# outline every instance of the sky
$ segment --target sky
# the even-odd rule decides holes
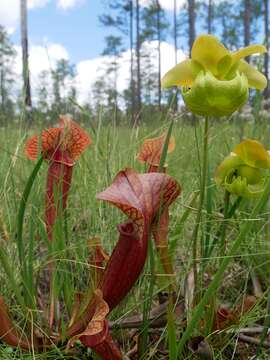
[[[38,85],[40,71],[52,69],[60,58],[68,59],[75,66],[77,75],[75,80],[80,102],[87,101],[91,85],[95,82],[102,62],[101,56],[104,46],[104,36],[111,34],[113,30],[102,27],[97,18],[103,13],[105,8],[103,0],[28,0],[28,24],[29,46],[29,57],[31,78],[34,90]],[[19,0],[0,0],[0,24],[6,28],[17,51],[17,56],[15,69],[17,73],[21,74],[21,57],[19,19]],[[129,71],[128,63],[129,49],[127,48],[122,55],[118,85],[120,92],[127,86]],[[162,42],[162,73],[166,72],[174,63],[173,45],[169,42]],[[169,21],[172,21],[173,0],[161,0],[161,5],[166,9]],[[155,52],[156,46],[155,42],[144,44]],[[183,52],[179,50],[178,56],[181,61],[184,57]],[[148,0],[141,0],[141,4],[147,4]],[[179,7],[184,0],[178,0]],[[105,61],[111,61],[108,57]]]

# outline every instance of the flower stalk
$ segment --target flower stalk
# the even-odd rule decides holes
[[[207,177],[208,161],[208,153],[209,131],[209,119],[207,116],[205,119],[204,126],[203,147],[202,170],[200,181],[200,191],[199,204],[197,212],[196,220],[192,235],[193,262],[194,283],[195,293],[196,294],[198,279],[197,269],[198,265],[198,237],[199,229],[201,225],[202,211],[203,209],[206,190]],[[196,304],[196,295],[194,298]]]

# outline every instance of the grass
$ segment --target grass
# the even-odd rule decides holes
[[[77,291],[82,291],[92,282],[89,278],[90,269],[87,261],[89,253],[87,243],[90,238],[100,237],[105,250],[110,254],[117,240],[116,225],[125,218],[116,208],[95,199],[96,193],[106,188],[118,171],[128,166],[142,173],[147,169],[136,161],[135,156],[143,140],[160,134],[169,127],[169,118],[167,122],[131,129],[127,127],[99,126],[87,129],[93,140],[93,144],[80,159],[74,169],[74,176],[68,204],[68,226],[67,231],[68,247],[54,256],[58,259],[60,269],[68,273]],[[0,174],[0,243],[12,264],[12,276],[16,282],[20,284],[19,260],[15,246],[18,239],[28,244],[29,260],[35,277],[41,277],[48,260],[44,249],[47,244],[47,240],[43,217],[44,207],[44,193],[47,165],[43,164],[31,191],[25,213],[24,230],[21,239],[17,229],[19,206],[26,184],[35,164],[25,158],[23,149],[26,138],[31,134],[20,129],[6,128],[0,129],[1,149]],[[252,310],[241,317],[240,324],[230,326],[231,333],[236,334],[217,335],[206,333],[208,341],[214,349],[215,359],[239,359],[236,337],[238,328],[257,323],[263,324],[266,313],[266,307],[269,290],[269,206],[264,207],[258,220],[251,223],[247,220],[252,212],[255,201],[242,201],[235,217],[230,220],[227,231],[226,243],[228,247],[233,246],[239,230],[246,226],[251,227],[248,237],[243,237],[238,250],[232,254],[233,260],[225,256],[223,260],[230,263],[228,268],[215,283],[218,288],[215,298],[209,299],[215,304],[228,304],[231,309],[243,304],[243,294],[252,294],[251,270],[255,273],[263,288],[263,293]],[[200,187],[199,179],[203,136],[203,125],[199,122],[194,126],[180,118],[174,125],[173,132],[176,142],[176,150],[167,157],[168,173],[178,180],[182,188],[182,195],[171,208],[170,231],[170,249],[175,261],[178,296],[182,296],[186,277],[192,269],[192,230],[195,223],[198,200],[196,193]],[[239,141],[241,134],[257,139],[270,148],[270,125],[263,123],[240,123],[220,120],[212,123],[209,142],[209,167],[208,190],[206,196],[206,207],[203,213],[203,230],[198,236],[211,243],[222,221],[220,214],[222,211],[224,192],[214,186],[213,179],[214,170],[217,165]],[[151,276],[152,263],[147,265],[137,285],[126,299],[112,314],[110,319],[118,322],[135,313],[142,314],[148,301],[144,292],[148,287]],[[165,327],[157,341],[154,334],[150,334],[147,352],[142,355],[142,359],[162,359],[161,348],[169,346],[172,360],[176,357],[181,327],[178,319],[173,327],[173,319],[169,318],[169,332]],[[48,359],[89,358],[89,350],[79,350],[79,355],[67,356],[62,349],[53,349],[44,354],[26,354],[2,345],[0,351],[0,359]],[[0,267],[1,293],[10,306],[12,315],[23,329],[28,323],[24,321],[28,315],[17,304],[12,287],[2,268]],[[201,263],[206,263],[207,276],[213,277],[222,262],[217,246],[213,251],[211,259],[199,259]],[[162,269],[155,256],[155,270],[157,274],[153,286],[153,304],[157,304],[157,294],[169,284],[160,274]],[[127,352],[134,344],[134,340],[127,331],[115,329],[112,336],[121,342],[123,350]],[[183,346],[182,358],[191,359],[193,355]],[[249,345],[244,350],[251,354],[255,353],[254,346]],[[206,283],[202,280],[200,290],[204,295]],[[197,336],[200,332],[198,328],[191,332]],[[33,312],[34,319],[39,315]]]

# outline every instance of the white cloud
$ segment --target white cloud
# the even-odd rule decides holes
[[[57,61],[61,59],[67,59],[69,58],[67,50],[60,44],[53,43],[46,46],[34,45],[30,45],[29,54],[29,65],[30,69],[31,77],[37,77],[41,72],[45,70],[49,70],[53,69]],[[21,51],[21,47],[16,45],[17,54],[17,58],[15,70],[16,73],[20,74],[22,70]]]
[[[165,10],[173,11],[174,9],[174,0],[159,0],[160,4],[161,7]],[[176,2],[177,10],[185,4],[188,2],[185,0],[176,0]],[[150,4],[152,0],[141,0],[141,2],[140,2],[142,6],[146,6]],[[214,0],[213,3],[218,3],[222,0]],[[204,0],[202,1],[208,4],[208,0]],[[236,0],[228,0],[231,1],[232,3]]]
[[[75,79],[66,81],[67,92],[70,85],[75,86],[77,90],[78,101],[80,104],[92,102],[93,98],[93,86],[96,81],[104,76],[106,66],[112,62],[112,57],[106,56],[83,60],[77,63],[76,68],[77,75]],[[53,43],[48,43],[47,46],[35,45],[30,44],[29,55],[29,62],[31,78],[31,83],[33,91],[33,99],[35,100],[39,83],[39,76],[42,71],[46,70],[50,71],[55,67],[57,60],[64,59],[69,59],[69,55],[67,51],[61,44]],[[120,56],[119,63],[117,90],[122,93],[129,85],[130,77],[130,51],[126,50]],[[161,75],[164,75],[170,68],[174,66],[174,46],[166,42],[161,42]],[[151,65],[153,69],[157,69],[157,41],[143,43],[142,51],[146,51],[151,53]],[[21,78],[22,70],[21,47],[16,46],[17,56],[14,68],[19,80]],[[182,50],[178,50],[178,62],[183,60],[186,57]],[[18,84],[18,91],[22,85]],[[107,74],[106,79],[110,81]],[[49,90],[52,88],[50,84]]]
[[[108,57],[100,57],[81,61],[77,65],[77,75],[76,79],[78,94],[78,99],[80,103],[86,102],[92,97],[91,92],[91,88],[94,84],[96,80],[104,74],[104,70],[102,69],[106,63],[112,62],[112,58],[107,56]],[[117,90],[121,92],[127,88],[130,77],[130,53],[129,50],[123,52],[119,62]],[[174,46],[166,42],[161,42],[161,75],[164,75],[169,69],[175,65],[174,60]],[[143,50],[150,50],[153,54],[151,61],[153,68],[157,68],[157,55],[156,51],[157,47],[157,41],[144,43]],[[186,57],[182,50],[178,50],[178,62],[184,60]]]
[[[7,30],[9,33],[13,33],[18,25],[19,21],[20,11],[20,0],[0,0],[0,25],[4,26]],[[28,0],[28,9],[32,9],[40,7],[44,7],[51,0]]]
[[[17,25],[19,18],[19,0],[1,0],[0,3],[0,25],[4,26],[7,30],[10,33],[14,32],[15,28]]]
[[[160,6],[165,10],[173,10],[174,8],[174,0],[160,0]],[[141,5],[145,6],[149,5],[152,0],[141,0]],[[176,5],[177,5],[177,9],[185,3],[185,0],[177,0]]]
[[[50,1],[51,0],[28,0],[28,8],[30,9],[43,7],[47,5]]]
[[[0,0],[0,25],[4,26],[10,34],[14,32],[19,24],[20,10],[20,0]],[[53,0],[53,1],[59,8],[64,9],[69,9],[74,7],[83,3],[84,0]],[[32,9],[44,7],[52,1],[52,0],[28,0],[28,9]]]
[[[57,6],[60,8],[64,9],[64,10],[72,8],[79,5],[84,1],[82,0],[58,0],[57,2]]]
[[[69,57],[67,50],[60,44],[54,43],[49,43],[45,46],[37,45],[30,45],[29,52],[29,61],[30,75],[32,91],[32,96],[35,103],[37,93],[40,83],[39,76],[41,72],[46,70],[50,72],[55,66],[57,61],[61,59],[68,59]],[[21,46],[16,46],[15,48],[17,53],[16,60],[14,66],[14,72],[18,75],[18,79],[16,82],[16,92],[20,93],[22,85],[22,55]],[[48,78],[48,83],[50,83],[50,78]],[[51,84],[48,85],[51,87]]]

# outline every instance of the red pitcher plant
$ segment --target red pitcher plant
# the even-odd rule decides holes
[[[48,168],[46,189],[45,204],[45,220],[49,242],[53,240],[53,230],[57,217],[61,215],[66,208],[69,190],[71,185],[73,168],[75,162],[79,157],[91,143],[91,139],[81,127],[68,116],[60,116],[58,127],[46,129],[42,131],[41,136],[35,135],[27,141],[25,151],[29,159],[36,160],[40,150],[43,158],[48,161],[49,166]],[[54,326],[55,314],[56,300],[52,290],[52,279],[53,265],[51,261],[49,265],[50,277],[51,298],[50,319],[50,327]]]
[[[76,339],[80,339],[86,346],[90,346],[95,351],[105,360],[122,358],[116,356],[116,349],[108,333],[108,327],[105,318],[108,312],[115,308],[127,294],[136,282],[144,266],[147,254],[148,242],[151,235],[151,231],[155,226],[160,212],[162,213],[167,210],[169,206],[177,197],[180,193],[180,187],[173,178],[165,174],[158,173],[138,174],[133,169],[126,169],[118,174],[110,187],[97,195],[97,198],[103,200],[110,202],[124,212],[129,218],[126,222],[118,225],[119,239],[107,264],[102,277],[98,285],[99,290],[95,292],[95,296],[91,299],[84,313],[67,331],[68,335],[72,337],[69,343],[71,346]],[[99,343],[97,347],[97,335],[99,335]],[[99,318],[98,327],[96,325]],[[110,354],[115,354],[113,358]],[[104,302],[108,305],[107,309]]]
[[[167,208],[159,218],[159,220],[153,229],[153,235],[156,247],[164,270],[166,274],[170,276],[174,274],[174,270],[170,258],[168,248],[168,239],[169,217],[169,213]],[[147,164],[149,173],[154,172],[159,172],[165,173],[167,168],[166,164],[159,170],[159,166],[164,145],[166,137],[166,133],[165,133],[158,137],[145,140],[137,156],[139,162]],[[174,150],[175,146],[175,141],[173,137],[171,137],[169,142],[168,149],[168,153],[170,153]]]
[[[52,241],[53,235],[53,229],[57,216],[60,211],[60,203],[62,203],[62,211],[66,209],[68,195],[71,184],[73,168],[75,162],[79,157],[91,143],[91,139],[81,127],[77,124],[68,116],[60,116],[58,127],[46,129],[42,131],[41,136],[35,135],[27,141],[26,148],[26,154],[30,160],[36,160],[40,150],[44,159],[48,161],[49,165],[47,176],[46,194],[45,203],[45,216],[48,238]],[[54,195],[58,195],[57,202]]]

